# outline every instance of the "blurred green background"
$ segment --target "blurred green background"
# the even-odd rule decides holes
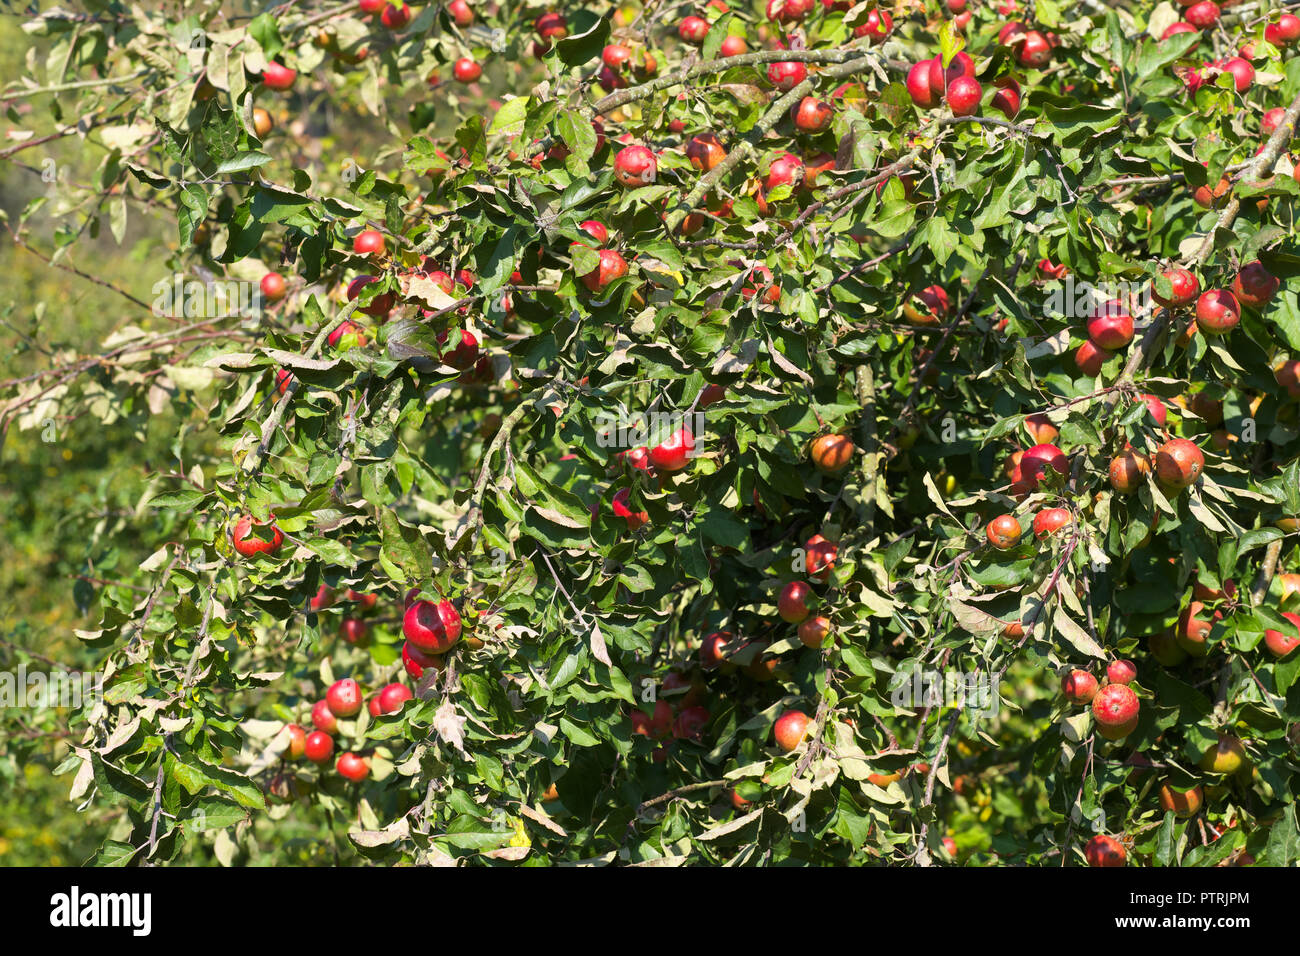
[[[0,445],[0,671],[50,671],[52,661],[75,670],[93,668],[99,654],[83,647],[72,631],[95,621],[93,582],[82,579],[128,573],[154,548],[131,533],[125,519],[143,491],[142,460],[165,467],[176,428],[165,415],[153,418],[146,413],[105,426],[101,421],[66,421],[56,416],[51,427],[23,431],[11,426]],[[41,178],[42,165],[53,159],[63,179],[92,182],[103,152],[71,137],[19,152],[0,164],[0,206],[8,224],[0,244],[0,380],[6,381],[58,365],[72,353],[89,351],[114,327],[129,317],[130,304],[116,293],[50,265],[14,242],[12,232],[28,204],[46,194],[46,204],[29,220],[25,240],[46,257],[58,247],[60,229],[80,229],[89,218],[83,210],[57,215],[68,197]],[[0,707],[0,865],[80,865],[92,856],[111,820],[87,821],[67,799],[72,776],[54,777],[51,772],[66,754],[67,712]],[[132,205],[127,237],[120,247],[105,227],[97,237],[82,236],[63,262],[112,281],[147,301],[159,268],[158,243],[176,239],[171,218],[147,217],[142,206]],[[0,74],[7,82],[21,75],[29,43],[18,10],[0,10]],[[5,130],[48,130],[46,104],[38,100],[6,103]],[[13,144],[6,135],[0,149]]]

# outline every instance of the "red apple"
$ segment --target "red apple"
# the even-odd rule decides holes
[[[1289,656],[1300,644],[1300,615],[1289,612],[1282,612],[1282,616],[1291,624],[1290,633],[1286,633],[1273,629],[1266,629],[1265,634],[1265,645],[1273,656],[1279,659]]]
[[[336,717],[347,718],[355,715],[360,711],[362,704],[362,695],[359,685],[354,679],[346,678],[337,681],[328,688],[325,700],[330,710]]]
[[[312,724],[319,731],[331,735],[337,732],[338,726],[338,719],[330,708],[326,700],[319,700],[313,706],[311,713]]]
[[[660,472],[677,472],[686,468],[695,451],[695,441],[692,432],[686,428],[680,428],[672,433],[660,444],[650,449],[649,454],[650,463]]]
[[[1232,291],[1238,301],[1253,308],[1261,308],[1269,302],[1280,287],[1280,281],[1268,272],[1260,261],[1256,260],[1243,266],[1233,282]]]
[[[807,715],[797,710],[787,710],[776,721],[773,727],[773,734],[777,746],[786,753],[792,752],[798,748],[806,736],[810,721]]]
[[[405,612],[403,623],[403,635],[415,647],[430,654],[443,654],[456,644],[460,636],[462,628],[460,616],[450,601],[444,600],[436,604],[431,601],[421,600],[413,603]]]
[[[1088,703],[1092,701],[1099,689],[1097,680],[1091,673],[1078,669],[1070,671],[1062,677],[1061,686],[1062,694],[1073,703]]]
[[[630,145],[621,149],[616,156],[614,166],[616,179],[625,187],[634,188],[655,182],[657,174],[657,160],[653,152],[644,146]]]
[[[804,81],[808,74],[807,68],[804,63],[796,61],[777,61],[768,65],[767,72],[767,77],[770,83],[780,91],[787,92]]]
[[[348,752],[340,755],[336,763],[336,769],[339,774],[354,783],[359,782],[368,776],[370,770],[368,760],[355,753]]]
[[[473,58],[463,57],[456,60],[453,66],[453,76],[459,82],[467,84],[477,81],[482,76],[482,67]]]
[[[1196,302],[1196,326],[1204,335],[1223,335],[1240,323],[1240,305],[1232,292],[1219,289],[1211,289],[1203,293]]]
[[[276,62],[269,62],[262,72],[262,82],[268,89],[283,90],[291,88],[297,76],[296,71]]]
[[[1136,728],[1139,719],[1140,703],[1134,691],[1125,684],[1108,684],[1097,692],[1092,701],[1092,710],[1098,731],[1105,739],[1116,740],[1128,735]]]
[[[777,604],[779,616],[788,623],[797,624],[803,621],[809,614],[807,599],[811,592],[807,584],[801,581],[791,581],[784,586],[779,594]]]
[[[249,515],[243,515],[234,524],[231,535],[233,547],[241,556],[250,557],[261,554],[274,555],[278,550],[283,540],[283,534],[273,523],[256,521]],[[265,531],[254,531],[254,526],[270,529]]]
[[[311,761],[317,764],[326,762],[333,753],[334,741],[330,735],[318,730],[307,735],[304,742],[304,755]]]

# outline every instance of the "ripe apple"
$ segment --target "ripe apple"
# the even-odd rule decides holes
[[[567,21],[563,14],[555,11],[550,11],[539,16],[534,24],[535,30],[541,39],[545,41],[556,39],[562,39],[568,36]]]
[[[260,282],[260,290],[264,298],[271,302],[276,302],[282,299],[286,293],[286,282],[283,276],[276,272],[269,272],[263,276]]]
[[[609,249],[602,249],[597,252],[599,260],[599,266],[581,277],[582,284],[593,292],[599,292],[613,281],[626,275],[628,271],[628,266],[624,258],[618,251]]]
[[[346,618],[340,624],[340,636],[348,643],[360,647],[367,647],[369,643],[369,626],[366,621],[356,618]]]
[[[649,521],[648,511],[634,512],[628,504],[631,488],[621,488],[612,497],[612,511],[615,516],[625,518],[629,531],[635,531]]]
[[[1019,544],[1022,532],[1018,521],[1012,514],[1003,514],[992,519],[986,527],[986,538],[995,549],[1004,551],[1013,549]]]
[[[804,174],[803,162],[799,157],[787,152],[780,155],[771,161],[765,187],[770,191],[780,185],[788,184],[795,187],[802,181]]]
[[[381,15],[381,23],[387,28],[395,32],[403,30],[410,22],[412,15],[410,7],[401,0],[392,0],[385,6]]]
[[[253,122],[254,130],[259,139],[264,139],[274,128],[274,123],[268,111],[260,107],[253,110]]]
[[[617,154],[614,161],[615,177],[624,187],[634,188],[655,182],[657,174],[657,160],[653,152],[644,146],[630,145],[621,149]]]
[[[999,88],[992,98],[991,106],[1003,113],[1007,120],[1013,120],[1020,110],[1022,99],[1020,86],[1015,80],[1009,77],[1005,77],[994,81]],[[1066,266],[1062,265],[1054,268],[1067,271]],[[1061,279],[1063,272],[1054,276]]]
[[[361,308],[363,314],[376,317],[386,316],[394,306],[394,298],[392,293],[381,293],[373,298],[369,304]],[[348,286],[346,296],[349,301],[354,301],[359,297],[365,287],[380,280],[375,276],[367,275],[355,278]]]
[[[441,672],[445,667],[445,660],[440,656],[428,653],[405,640],[402,650],[402,659],[405,670],[412,679],[419,680],[429,668],[433,668],[435,672]]]
[[[1065,508],[1050,508],[1038,512],[1034,517],[1033,528],[1036,537],[1041,538],[1047,537],[1055,533],[1059,529],[1072,523],[1072,516],[1069,510]]]
[[[479,360],[479,343],[477,337],[468,330],[460,330],[458,344],[453,348],[442,353],[441,360],[443,364],[463,371],[472,367]],[[448,339],[448,332],[444,330],[438,334],[437,341],[440,346],[445,345]]]
[[[312,724],[317,730],[331,735],[337,732],[338,726],[337,718],[330,708],[326,700],[319,700],[313,706],[311,713]]]
[[[457,26],[464,28],[473,24],[475,17],[474,12],[466,0],[451,0],[447,7],[447,11]]]
[[[1100,348],[1093,341],[1089,340],[1084,342],[1074,354],[1074,361],[1080,373],[1086,377],[1093,378],[1099,375],[1105,362],[1112,358],[1114,353]]]
[[[701,17],[692,15],[684,18],[679,24],[678,33],[681,39],[689,43],[700,45],[707,36],[711,28],[710,24]]]
[[[707,709],[698,705],[683,707],[677,715],[671,726],[671,732],[674,738],[697,740],[702,737],[703,731],[711,716]]]
[[[301,725],[295,723],[287,725],[289,744],[285,752],[289,759],[298,759],[304,755],[306,746],[307,732]]]
[[[1147,406],[1148,412],[1157,425],[1162,428],[1166,426],[1168,417],[1168,410],[1166,404],[1158,396],[1147,393],[1140,396],[1142,400]]]
[[[1150,472],[1150,465],[1146,456],[1140,455],[1130,447],[1112,459],[1108,470],[1110,483],[1113,489],[1123,495],[1133,494],[1141,486],[1143,477]]]
[[[699,652],[701,664],[705,669],[713,669],[725,663],[728,656],[724,646],[731,642],[733,638],[731,632],[722,631],[709,633],[701,644]]]
[[[283,540],[283,533],[271,522],[254,521],[251,515],[243,515],[236,521],[231,532],[232,544],[237,553],[245,557],[250,557],[261,554],[274,555],[278,550]],[[269,531],[253,531],[255,526],[259,528],[269,528]]]
[[[1137,696],[1130,687],[1124,684],[1108,684],[1098,691],[1092,701],[1092,710],[1098,731],[1105,739],[1116,740],[1126,736],[1134,730],[1138,722],[1140,706]]]
[[[1212,188],[1207,184],[1195,188],[1193,192],[1193,198],[1196,203],[1203,208],[1209,209],[1219,205],[1224,196],[1231,190],[1231,181],[1224,177]]]
[[[425,600],[416,601],[406,610],[403,622],[403,635],[415,647],[430,654],[443,654],[456,644],[460,637],[462,628],[460,615],[450,601],[444,599],[438,603]]]
[[[349,588],[345,593],[345,599],[359,605],[362,611],[374,609],[378,601],[378,595],[373,593],[365,593]]]
[[[1217,743],[1206,750],[1200,760],[1199,767],[1206,772],[1222,775],[1228,775],[1236,773],[1244,767],[1249,765],[1249,758],[1240,739],[1230,733],[1220,732]]]
[[[1203,293],[1196,302],[1196,327],[1205,335],[1220,335],[1232,330],[1240,321],[1240,306],[1236,297],[1232,292],[1219,289],[1211,289]]]
[[[1196,27],[1185,21],[1176,21],[1168,26],[1161,35],[1160,39],[1163,41],[1177,35],[1190,33],[1195,34],[1199,33]],[[1198,45],[1194,43],[1193,50]]]
[[[707,408],[713,404],[726,398],[726,387],[718,384],[709,384],[702,389],[698,398],[696,407],[701,410]]]
[[[1233,281],[1232,293],[1239,302],[1254,308],[1260,308],[1267,304],[1278,290],[1281,282],[1266,270],[1262,263],[1257,260],[1244,265]]]
[[[381,714],[389,714],[399,712],[406,701],[413,699],[414,695],[410,689],[401,683],[391,683],[382,688],[377,696],[378,704],[378,709]]]
[[[366,778],[369,774],[370,769],[368,761],[358,754],[348,752],[340,755],[336,763],[336,769],[339,774],[350,781],[356,783]]]
[[[1115,660],[1108,664],[1106,672],[1107,680],[1113,684],[1127,684],[1136,679],[1137,673],[1134,664],[1127,660]]]
[[[804,81],[807,77],[808,73],[806,65],[798,61],[779,61],[769,64],[766,73],[769,82],[780,91],[787,92]]]
[[[983,92],[981,84],[971,76],[959,76],[948,83],[946,95],[946,100],[954,116],[969,116],[974,115],[978,112]]]
[[[1126,852],[1124,848],[1118,841],[1111,837],[1099,834],[1090,839],[1085,848],[1085,856],[1090,867],[1124,867],[1126,860]]]
[[[806,736],[810,721],[807,715],[797,710],[786,710],[776,721],[773,727],[773,734],[777,746],[786,753],[792,752],[798,748]]]
[[[1023,67],[1041,67],[1047,64],[1051,57],[1051,44],[1043,34],[1036,30],[1032,30],[1025,33],[1023,40],[1019,44],[1016,54],[1018,60]]]
[[[833,476],[840,474],[849,466],[856,448],[853,443],[846,435],[828,434],[819,437],[812,442],[810,449],[810,455],[814,465],[820,473]]]
[[[1167,781],[1161,785],[1158,794],[1158,800],[1163,811],[1174,811],[1178,818],[1186,818],[1196,815],[1203,803],[1203,792],[1202,787],[1198,785],[1186,790],[1176,788]]]
[[[1196,276],[1187,269],[1179,268],[1174,268],[1164,271],[1163,275],[1170,283],[1172,290],[1170,297],[1166,298],[1161,296],[1156,289],[1156,283],[1152,282],[1152,298],[1169,309],[1189,305],[1197,299],[1200,289],[1199,282]]]
[[[1286,47],[1300,38],[1300,18],[1290,13],[1282,13],[1275,22],[1267,25],[1265,29],[1265,39],[1272,44],[1280,48]]]
[[[815,534],[805,542],[805,569],[810,576],[822,581],[826,581],[835,564],[838,554],[838,547],[820,534]]]
[[[1217,21],[1220,13],[1220,7],[1211,0],[1202,0],[1184,9],[1183,14],[1187,22],[1193,26],[1202,30],[1211,28]]]
[[[921,108],[928,109],[938,106],[942,92],[932,89],[930,83],[930,70],[933,60],[926,60],[914,64],[909,70],[906,79],[906,88],[915,105]]]
[[[869,37],[869,43],[874,46],[884,42],[892,32],[893,24],[892,16],[886,11],[876,7],[868,13],[864,21],[855,28],[854,33],[856,37]]]
[[[1202,602],[1193,600],[1183,609],[1177,625],[1176,638],[1181,649],[1192,656],[1202,658],[1208,656],[1210,648],[1207,639],[1217,621],[1221,620],[1223,616],[1222,611],[1216,610],[1211,613],[1209,621],[1198,616],[1206,607]]]
[[[319,764],[328,761],[333,752],[334,742],[331,736],[327,733],[317,730],[307,735],[304,741],[304,754],[308,760]]]
[[[367,341],[364,331],[360,326],[349,320],[345,320],[330,332],[327,338],[328,344],[332,347],[343,349],[366,346]]]
[[[1063,476],[1068,472],[1068,461],[1060,448],[1053,444],[1043,443],[1033,446],[1024,452],[1020,460],[1021,481],[1032,491],[1037,489],[1041,477],[1051,468]]]
[[[650,449],[649,454],[650,463],[660,472],[678,472],[687,467],[696,447],[694,437],[690,430],[683,427],[673,432],[660,444]]]
[[[811,592],[808,585],[801,581],[790,581],[783,587],[778,597],[777,606],[779,616],[788,623],[799,624],[809,615],[807,600]]]
[[[482,76],[482,66],[470,57],[461,57],[454,62],[453,69],[453,78],[459,82],[467,84],[477,81]]]
[[[941,56],[936,56],[929,61],[928,87],[936,98],[945,96],[948,87],[958,79],[964,77],[974,79],[976,71],[973,60],[968,53],[961,51],[954,56],[945,69]]]
[[[1198,446],[1188,439],[1176,438],[1166,442],[1158,450],[1155,457],[1156,474],[1164,485],[1180,490],[1194,483],[1204,469],[1204,456]]]
[[[286,90],[292,87],[297,75],[296,71],[276,62],[269,62],[262,72],[262,82],[268,89]]]
[[[631,49],[622,43],[613,43],[605,46],[602,52],[602,62],[605,66],[614,71],[623,71],[630,63],[632,53]]]
[[[1056,439],[1059,435],[1059,431],[1046,414],[1038,413],[1026,416],[1023,424],[1030,437],[1037,443],[1050,442]]]
[[[812,96],[805,96],[795,108],[794,113],[794,124],[797,129],[803,132],[819,132],[829,128],[834,116],[834,110],[832,106],[824,101]]]
[[[723,41],[719,49],[719,54],[721,58],[728,58],[746,53],[748,49],[746,41],[744,37],[733,34],[727,36]]]
[[[823,616],[814,616],[806,619],[799,625],[797,633],[800,641],[804,646],[815,649],[819,649],[833,628],[829,619]]]
[[[802,20],[813,8],[815,0],[767,0],[766,13],[768,19],[775,23],[793,23]]]
[[[1279,659],[1289,656],[1300,644],[1300,614],[1289,612],[1282,612],[1282,616],[1290,623],[1292,633],[1288,634],[1274,629],[1266,629],[1265,634],[1265,643],[1267,648],[1273,656]]]
[[[1193,595],[1196,599],[1204,602],[1213,601],[1219,601],[1236,597],[1236,583],[1231,579],[1225,580],[1220,588],[1212,588],[1199,582],[1199,573],[1193,576]]]
[[[1088,320],[1087,327],[1089,338],[1098,349],[1113,351],[1127,346],[1134,338],[1134,320],[1122,303],[1118,300],[1112,300],[1102,305],[1096,306]]]
[[[685,154],[695,169],[706,172],[717,166],[727,156],[726,151],[714,133],[702,133],[692,138],[685,147]]]
[[[343,718],[352,717],[360,711],[362,704],[363,697],[358,683],[352,678],[345,678],[337,681],[328,688],[325,700],[330,710],[336,717]]]
[[[1062,694],[1071,702],[1081,704],[1091,702],[1098,692],[1098,680],[1090,673],[1084,670],[1074,669],[1063,675],[1061,683]]]
[[[903,305],[903,316],[914,325],[932,326],[939,325],[947,315],[950,307],[948,294],[941,286],[932,285],[910,295]],[[918,308],[912,299],[918,300],[925,308]]]
[[[1289,360],[1281,363],[1275,370],[1275,379],[1280,387],[1285,389],[1291,398],[1300,398],[1300,360]]]
[[[363,255],[383,255],[386,245],[384,235],[376,230],[368,229],[357,234],[353,242],[353,249],[356,254]]]
[[[359,0],[358,8],[361,13],[368,15],[372,15],[381,11],[388,4],[388,0]]]
[[[1253,66],[1248,60],[1241,57],[1232,57],[1221,63],[1216,65],[1233,76],[1235,88],[1238,93],[1245,93],[1252,85],[1255,78],[1255,71]]]

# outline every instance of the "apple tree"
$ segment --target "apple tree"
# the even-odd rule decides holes
[[[4,387],[3,428],[22,442],[50,416],[166,416],[175,437],[132,521],[153,546],[136,556],[91,542],[115,570],[78,637],[96,652],[102,692],[79,712],[64,772],[74,800],[105,839],[96,862],[764,863],[1295,865],[1300,734],[1300,251],[1294,228],[1300,177],[1287,153],[1300,111],[1300,22],[1284,5],[1006,0],[419,3],[285,4],[250,17],[226,5],[70,5],[31,16],[27,75],[5,87],[13,162],[68,136],[92,157],[83,176],[6,225],[73,282],[108,283],[121,297],[102,342],[55,354]],[[100,274],[86,244],[141,220],[158,228],[140,248],[159,280],[147,293]]]

